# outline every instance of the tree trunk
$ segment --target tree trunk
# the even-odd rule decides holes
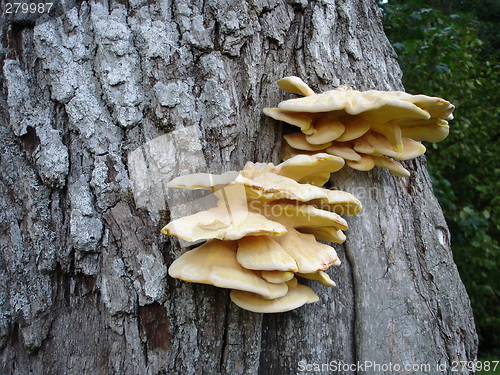
[[[283,94],[274,82],[287,75],[298,75],[319,92],[343,83],[358,89],[402,89],[401,73],[381,25],[381,14],[373,0],[274,0],[112,1],[78,3],[56,18],[34,22],[20,15],[0,20],[3,71],[0,98],[0,250],[0,372],[24,374],[90,373],[115,374],[278,374],[334,372],[336,363],[346,364],[338,373],[448,373],[453,363],[475,359],[477,342],[471,308],[453,260],[446,223],[433,193],[423,157],[405,164],[413,176],[399,179],[380,169],[365,173],[345,169],[333,175],[332,186],[355,193],[365,206],[359,217],[348,217],[347,242],[336,247],[343,264],[328,271],[338,286],[332,289],[312,285],[321,300],[288,313],[263,315],[242,310],[230,302],[227,290],[175,280],[166,275],[169,264],[182,252],[177,241],[158,233],[171,216],[165,204],[164,181],[187,171],[198,160],[205,160],[207,173],[239,169],[248,161],[279,162],[282,125],[261,115],[261,110],[291,96]],[[429,364],[431,370],[392,367]],[[357,361],[362,366],[387,366],[353,368]]]

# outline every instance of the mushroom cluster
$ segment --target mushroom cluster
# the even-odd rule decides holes
[[[324,271],[330,266],[341,264],[334,248],[318,241],[342,243],[346,238],[343,232],[349,227],[340,214],[357,215],[361,209],[361,203],[351,193],[321,188],[331,174],[344,166],[344,159],[330,154],[320,153],[314,155],[297,155],[278,165],[248,162],[240,172],[230,172],[220,175],[202,173],[177,177],[168,184],[169,188],[198,189],[211,190],[218,199],[217,206],[192,215],[173,220],[162,229],[163,234],[178,236],[187,241],[207,240],[203,245],[186,252],[173,262],[169,269],[169,276],[191,282],[202,283],[233,289],[230,294],[231,300],[243,309],[264,313],[288,311],[319,299],[312,289],[297,282],[296,276],[314,280],[325,286],[336,285]]]
[[[438,142],[444,139],[449,133],[448,120],[453,118],[452,113],[455,107],[449,102],[441,98],[422,95],[413,95],[399,91],[386,92],[373,90],[362,92],[344,86],[316,95],[311,88],[298,77],[291,76],[279,80],[278,84],[284,91],[301,95],[304,97],[282,101],[277,108],[264,108],[264,114],[278,120],[283,121],[300,128],[300,132],[283,135],[286,142],[283,148],[283,160],[299,154],[311,155],[318,152],[323,152],[343,158],[350,167],[366,172],[377,166],[387,168],[396,176],[408,177],[410,173],[398,161],[411,159],[422,155],[427,150],[421,141]]]

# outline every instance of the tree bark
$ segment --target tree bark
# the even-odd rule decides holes
[[[167,276],[167,268],[182,251],[177,241],[158,233],[171,217],[162,194],[165,180],[186,171],[197,159],[202,153],[208,173],[239,169],[248,161],[279,163],[282,125],[261,115],[261,110],[291,96],[280,91],[275,82],[286,75],[300,75],[317,93],[344,83],[358,89],[402,89],[401,74],[392,49],[382,30],[380,11],[372,0],[288,0],[127,1],[79,2],[58,17],[35,22],[8,17],[0,21],[2,48],[2,91],[0,95],[0,368],[2,373],[201,374],[256,374],[329,373],[337,363],[386,366],[429,364],[431,374],[448,373],[454,362],[475,359],[477,343],[471,307],[452,258],[448,229],[433,192],[423,157],[405,164],[413,172],[409,179],[396,178],[380,168],[366,174],[346,169],[332,175],[332,186],[355,193],[365,206],[359,217],[348,217],[347,242],[336,247],[343,264],[328,271],[338,286],[330,289],[312,284],[321,301],[287,313],[263,315],[244,311],[230,302],[227,290],[175,280]],[[386,374],[424,374],[425,370],[382,368]],[[352,366],[337,372],[349,374],[364,371]],[[199,140],[185,129],[196,129]],[[137,194],[137,184],[142,184],[143,195]],[[366,373],[382,373],[367,366]]]

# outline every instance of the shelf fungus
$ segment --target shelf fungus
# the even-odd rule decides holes
[[[344,166],[344,159],[324,152],[313,155],[300,155],[293,157],[278,165],[248,162],[240,172],[226,173],[222,175],[200,174],[181,176],[168,183],[169,188],[202,189],[212,191],[218,199],[217,206],[170,222],[162,230],[163,234],[178,236],[188,241],[207,240],[204,244],[183,254],[173,262],[169,269],[170,276],[189,282],[203,283],[231,289],[230,298],[237,305],[250,311],[265,313],[289,311],[305,304],[318,301],[318,297],[310,287],[298,283],[295,276],[316,281],[325,286],[336,286],[325,271],[331,266],[339,265],[340,261],[334,248],[320,241],[341,243],[347,239],[343,231],[348,229],[347,221],[340,214],[357,215],[362,207],[358,199],[348,192],[321,188],[331,174]],[[299,87],[302,93],[309,93],[305,88]]]
[[[277,120],[286,122],[299,128],[301,131],[283,135],[286,143],[283,152],[283,160],[299,154],[312,155],[319,152],[335,155],[345,160],[346,164],[352,168],[366,172],[377,166],[389,169],[396,176],[409,177],[409,172],[398,161],[416,158],[426,152],[426,148],[420,142],[438,142],[446,138],[449,132],[448,120],[454,119],[452,113],[455,107],[449,102],[441,98],[422,95],[412,95],[404,92],[394,91],[387,92],[374,90],[361,92],[345,86],[340,86],[333,90],[316,95],[300,78],[291,76],[279,80],[278,85],[286,92],[303,95],[303,97],[283,101],[275,108],[264,108],[263,113]]]

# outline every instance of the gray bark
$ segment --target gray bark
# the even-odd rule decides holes
[[[192,1],[132,1],[81,2],[57,18],[35,25],[6,18],[0,21],[2,81],[0,101],[0,372],[8,374],[49,373],[156,374],[262,374],[327,373],[311,365],[342,361],[347,364],[370,362],[380,365],[430,364],[432,373],[447,373],[454,361],[475,359],[477,342],[471,308],[452,258],[448,229],[433,193],[423,158],[406,163],[413,176],[404,180],[379,169],[366,173],[344,170],[333,175],[332,186],[355,193],[365,206],[361,216],[347,218],[350,227],[345,244],[336,246],[343,265],[328,271],[338,286],[332,289],[311,284],[321,301],[287,313],[263,315],[241,310],[230,302],[227,290],[175,280],[167,276],[167,267],[182,252],[177,241],[160,235],[159,230],[170,218],[157,179],[185,171],[167,142],[158,146],[158,137],[180,130],[176,145],[186,143],[182,158],[202,152],[209,172],[239,169],[248,161],[278,162],[282,125],[261,115],[261,110],[291,96],[281,92],[274,82],[287,75],[298,75],[319,92],[343,83],[358,89],[402,89],[401,74],[394,53],[383,32],[380,12],[372,0],[312,1],[258,0]],[[198,129],[201,148],[181,131],[191,125]],[[133,196],[132,172],[148,194]],[[136,149],[145,156],[132,163],[129,157]],[[420,371],[382,371],[406,375]],[[372,368],[365,373],[381,373]]]

